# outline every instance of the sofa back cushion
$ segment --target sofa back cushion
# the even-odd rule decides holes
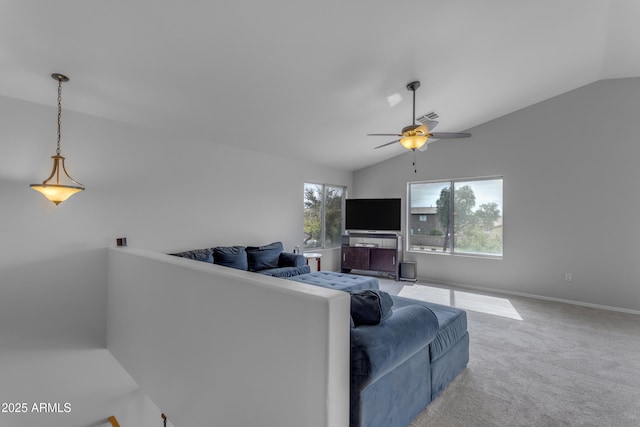
[[[248,270],[247,253],[244,246],[221,246],[213,248],[213,263],[215,264],[242,270]]]
[[[286,252],[281,252],[279,256],[278,267],[301,267],[306,265],[306,260],[303,255]]]
[[[388,293],[382,291],[370,290],[351,291],[351,310],[352,326],[369,325],[376,325],[380,323],[390,316],[392,311],[393,300]]]
[[[199,261],[213,263],[213,255],[211,249],[207,248],[208,249],[197,249],[176,253],[168,254],[171,255],[186,258]]]
[[[246,250],[248,257],[248,263],[249,271],[255,272],[266,269],[277,268],[279,265],[279,257],[281,252],[283,252],[283,244],[280,242],[275,242],[267,245],[256,247],[247,247]]]

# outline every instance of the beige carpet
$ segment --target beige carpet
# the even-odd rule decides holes
[[[476,292],[433,285],[408,285],[381,279],[381,288],[391,293],[458,306],[467,310],[471,343],[469,365],[434,402],[414,420],[410,427],[471,426],[564,426],[633,427],[640,426],[640,316],[534,299]]]

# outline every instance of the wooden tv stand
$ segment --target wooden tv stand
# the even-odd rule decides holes
[[[348,274],[352,270],[360,270],[381,273],[393,278],[399,281],[399,266],[402,259],[402,236],[394,233],[377,233],[354,232],[342,236],[341,247],[341,271]]]

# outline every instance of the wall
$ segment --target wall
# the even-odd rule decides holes
[[[62,131],[62,154],[66,157],[69,174],[87,187],[83,191],[57,207],[27,186],[43,181],[50,173],[56,138],[56,109],[0,96],[0,147],[4,161],[0,169],[0,351],[0,372],[18,372],[0,383],[0,398],[7,401],[30,396],[14,394],[17,378],[31,390],[52,391],[38,395],[41,400],[56,395],[73,400],[73,413],[47,418],[47,427],[87,427],[115,413],[122,425],[156,426],[159,412],[133,398],[135,384],[114,361],[108,361],[98,350],[106,347],[106,247],[115,243],[115,237],[127,236],[130,246],[165,252],[224,244],[262,244],[281,239],[287,249],[302,245],[302,211],[303,183],[307,181],[351,185],[351,174],[219,144],[182,135],[172,135],[63,110]],[[115,380],[101,387],[85,374],[87,365]],[[23,416],[11,421],[13,426],[38,426],[37,417]],[[75,364],[65,364],[50,354],[54,350],[67,351]],[[79,380],[72,383],[60,382],[56,370]],[[141,422],[132,406],[140,407],[145,423]],[[50,371],[42,371],[38,366],[51,366]],[[6,419],[0,412],[0,427]]]
[[[349,422],[349,296],[345,293],[185,259],[135,249],[111,249],[109,260],[108,348],[149,395],[170,415],[177,426],[216,426],[347,427]]]
[[[640,265],[637,260],[640,231],[637,218],[640,207],[638,194],[640,146],[638,139],[640,132],[640,77],[597,82],[505,116],[470,130],[473,135],[470,139],[433,142],[426,151],[416,153],[418,172],[413,174],[410,152],[354,173],[353,193],[357,197],[406,197],[406,183],[412,181],[504,175],[504,256],[502,260],[429,254],[405,253],[405,259],[418,261],[418,277],[423,279],[528,294],[626,310],[640,311]],[[564,281],[565,272],[574,275],[570,283]]]

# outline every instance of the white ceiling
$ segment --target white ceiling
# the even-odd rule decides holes
[[[48,75],[57,71],[72,78],[63,88],[63,108],[97,116],[205,139],[213,143],[230,144],[352,171],[403,153],[399,144],[376,151],[372,148],[389,140],[382,137],[366,137],[367,133],[397,132],[411,121],[411,95],[404,86],[413,79],[423,82],[417,94],[417,116],[434,109],[441,115],[438,131],[462,131],[537,102],[601,79],[640,76],[640,0],[469,0],[447,1],[425,0],[275,0],[271,1],[153,0],[0,0],[0,95],[55,106],[57,85]],[[398,92],[404,100],[391,108],[386,97]],[[435,143],[473,143],[473,139],[458,141],[440,141]]]

